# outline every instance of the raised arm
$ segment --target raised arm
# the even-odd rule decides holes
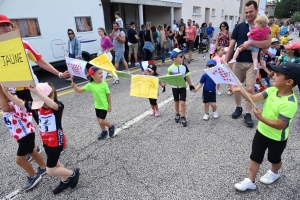
[[[40,91],[36,86],[32,87],[31,84],[28,88],[31,92],[35,93],[45,104],[54,110],[58,110],[59,108],[58,104],[51,99]]]
[[[21,108],[25,108],[25,102],[22,100],[11,94],[8,90],[8,88],[4,87],[2,87],[3,91],[3,92],[8,98],[9,99],[19,107]]]
[[[60,77],[61,78],[66,78],[70,76],[69,72],[67,71],[66,71],[63,73],[60,72],[53,67],[50,63],[46,61],[42,58],[40,60],[36,61],[37,66],[38,65],[45,70],[51,73]]]
[[[2,109],[3,112],[13,112],[15,111],[14,107],[9,105],[5,97],[5,94],[3,92],[2,87],[0,87],[0,102]]]

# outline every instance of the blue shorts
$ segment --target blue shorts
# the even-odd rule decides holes
[[[120,51],[116,51],[115,54],[115,62],[117,62],[117,63],[126,59],[124,57],[124,52]]]
[[[252,46],[251,46],[246,50],[250,50],[252,52],[259,52],[259,48]]]

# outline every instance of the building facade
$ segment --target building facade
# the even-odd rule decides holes
[[[276,5],[271,3],[267,3],[266,5],[265,14],[269,17],[270,16],[274,16]]]

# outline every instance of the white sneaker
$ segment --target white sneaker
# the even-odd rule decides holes
[[[222,95],[221,91],[218,90],[216,91],[217,95],[220,95],[218,96]]]
[[[119,84],[119,80],[115,80],[112,84],[112,85]]]
[[[204,118],[202,119],[207,121],[209,119],[209,115],[207,114],[206,114],[202,117]]]
[[[256,181],[254,184],[249,178],[245,178],[244,180],[240,182],[235,184],[234,187],[239,190],[242,191],[244,191],[248,189],[256,189]]]
[[[216,120],[218,117],[218,111],[214,111],[213,114],[213,116]]]
[[[278,174],[276,174],[270,170],[268,170],[268,171],[262,178],[261,176],[260,182],[264,183],[265,184],[271,184],[275,181],[280,178],[280,171],[278,171]]]
[[[139,63],[137,62],[136,61],[135,66],[139,66]]]
[[[234,59],[231,60],[227,63],[231,64],[236,62],[236,60],[232,60]]]
[[[131,62],[128,62],[128,65],[131,65]]]
[[[113,75],[111,74],[107,74],[107,77],[113,77]]]
[[[126,71],[127,74],[131,74],[130,73],[129,69],[128,71]]]

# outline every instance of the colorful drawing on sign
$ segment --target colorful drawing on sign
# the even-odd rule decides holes
[[[118,77],[127,78],[131,78],[131,75],[125,72],[121,71],[116,71],[116,73]]]
[[[134,96],[138,97],[149,98],[157,99],[158,91],[158,87],[159,79],[156,77],[145,76],[139,75],[133,75],[131,79],[131,87],[130,96]]]
[[[186,84],[184,79],[181,74],[177,74],[179,75],[171,75],[163,76],[159,77],[159,80],[163,82],[172,86],[181,87],[182,87],[186,88]]]
[[[238,84],[229,70],[225,65],[218,64],[218,65],[212,68],[208,69],[205,70],[205,71],[213,80],[216,84],[221,84],[221,83],[225,84],[229,84],[238,85]]]
[[[66,64],[68,68],[69,73],[73,76],[77,76],[82,78],[87,79],[85,71],[87,62],[82,60],[70,58],[69,57],[65,57],[66,63]]]
[[[100,68],[105,71],[116,76],[117,76],[115,72],[116,70],[106,53],[104,53],[99,56],[88,62],[91,64],[95,66]]]
[[[19,30],[0,35],[0,83],[7,87],[26,87],[30,84],[34,85],[34,82],[30,66],[26,55],[21,37]]]

